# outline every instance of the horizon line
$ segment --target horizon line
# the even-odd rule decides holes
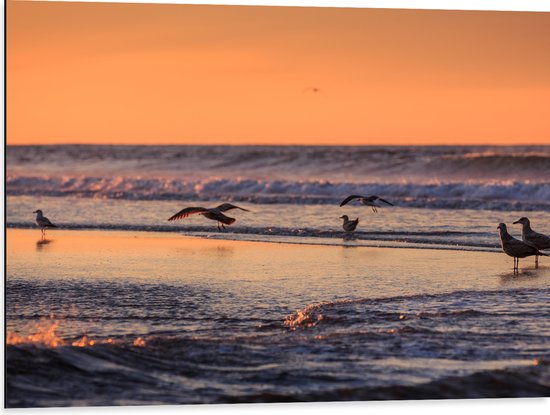
[[[190,146],[212,147],[216,146],[237,147],[432,147],[455,146],[462,146],[466,147],[470,146],[503,147],[541,146],[550,146],[550,142],[546,143],[520,143],[502,144],[480,143],[444,143],[422,144],[306,144],[302,143],[294,144],[275,144],[271,143],[255,144],[249,144],[245,143],[239,144],[217,143],[202,144],[194,143],[162,143],[158,144],[154,143],[72,143],[36,143],[12,144],[5,142],[3,146],[7,147],[44,146],[134,146]]]

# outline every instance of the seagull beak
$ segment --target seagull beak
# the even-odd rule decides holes
[[[517,224],[522,222],[518,221],[520,220],[513,222],[513,224]]]

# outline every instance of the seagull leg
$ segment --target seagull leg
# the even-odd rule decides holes
[[[225,226],[222,222],[222,225],[221,225],[224,230],[227,228]]]
[[[535,258],[535,268],[538,269],[538,255],[536,255]]]

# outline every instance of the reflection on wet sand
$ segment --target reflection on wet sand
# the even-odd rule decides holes
[[[357,235],[349,233],[345,233],[342,238],[345,241],[354,241],[358,239]]]
[[[214,257],[219,258],[229,257],[235,254],[235,250],[232,246],[224,246],[202,247],[196,247],[198,248],[192,247],[179,247],[173,250],[179,255],[188,255],[194,252],[196,253],[201,252],[206,252],[211,253]]]
[[[500,274],[501,284],[502,286],[510,285],[514,285],[521,281],[524,281],[528,279],[538,279],[547,275],[548,275],[545,269],[537,268],[529,268],[527,269],[521,269],[517,271],[508,272]]]
[[[44,237],[42,237],[42,238],[36,241],[36,250],[39,251],[43,250],[46,246],[55,241],[52,239],[47,239]]]
[[[34,275],[39,271],[43,278],[112,278],[118,281],[122,278],[149,281],[153,278],[162,278],[164,282],[172,281],[189,283],[204,282],[206,274],[225,283],[231,280],[269,281],[289,281],[277,286],[277,290],[288,289],[288,293],[305,292],[297,301],[297,306],[327,296],[326,291],[330,286],[330,295],[346,296],[351,283],[357,291],[353,296],[374,297],[425,293],[426,287],[439,292],[468,289],[490,290],[505,287],[543,286],[550,275],[550,269],[547,265],[535,270],[527,266],[520,268],[520,275],[514,278],[510,276],[512,269],[504,262],[501,253],[398,248],[354,247],[352,242],[336,247],[330,246],[300,245],[207,239],[170,234],[111,231],[79,231],[57,230],[55,238],[39,239],[34,230],[7,229],[7,249],[11,269],[22,269],[21,274]],[[56,267],[45,266],[45,258]],[[90,273],[92,267],[102,272]]]

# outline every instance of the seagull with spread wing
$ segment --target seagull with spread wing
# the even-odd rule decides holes
[[[370,196],[351,195],[341,202],[340,207],[341,207],[353,200],[358,199],[360,203],[367,206],[371,206],[373,211],[376,213],[377,212],[377,208],[382,207],[375,202],[380,201],[385,203],[393,207],[393,204],[386,200],[374,195]]]
[[[239,209],[245,211],[249,211],[249,210],[233,205],[229,203],[224,203],[214,208],[192,207],[188,207],[183,209],[168,219],[170,221],[182,219],[191,216],[189,215],[199,214],[209,219],[217,221],[217,226],[218,230],[225,229],[225,225],[230,225],[234,223],[236,219],[226,216],[223,212],[225,212],[234,209]]]

